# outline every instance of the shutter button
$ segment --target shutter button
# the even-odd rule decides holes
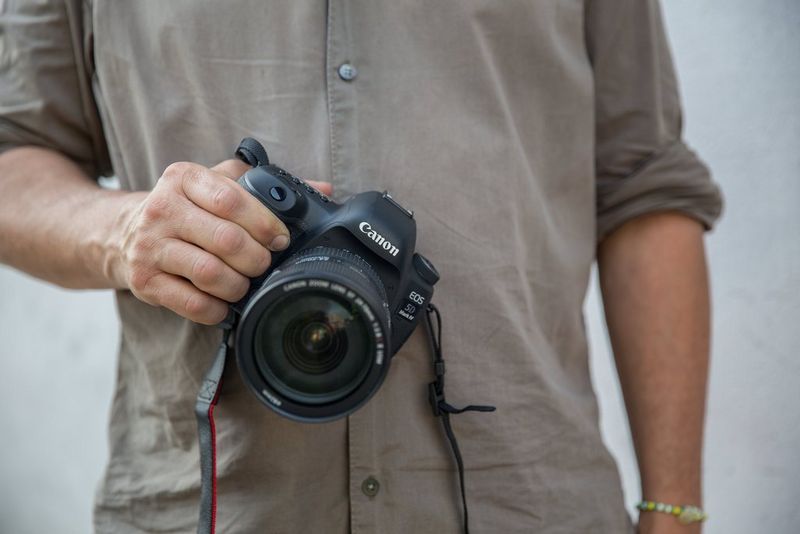
[[[357,69],[352,65],[348,63],[343,63],[338,69],[338,73],[341,79],[345,81],[351,81],[356,78],[357,74]]]
[[[374,477],[370,476],[363,481],[362,486],[362,490],[364,494],[370,497],[374,497],[378,493],[380,485],[378,481]]]

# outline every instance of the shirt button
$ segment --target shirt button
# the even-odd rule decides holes
[[[338,73],[341,79],[345,81],[351,81],[356,78],[357,74],[357,69],[352,65],[348,63],[343,63],[338,69]]]
[[[364,480],[361,487],[364,494],[370,497],[374,497],[378,493],[380,485],[378,481],[374,477],[370,476]]]

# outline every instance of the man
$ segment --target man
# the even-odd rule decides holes
[[[593,260],[598,259],[608,322],[639,460],[644,500],[701,506],[700,462],[708,349],[709,311],[702,234],[719,215],[721,199],[704,166],[680,140],[680,105],[657,0],[370,2],[155,2],[6,1],[3,6],[0,88],[0,260],[63,287],[115,288],[123,332],[110,431],[111,457],[96,503],[95,526],[99,532],[190,532],[196,528],[199,478],[193,399],[221,335],[213,326],[245,291],[248,278],[267,269],[271,252],[287,247],[287,229],[232,181],[247,167],[230,159],[232,148],[245,135],[263,140],[273,160],[342,200],[359,191],[388,189],[416,214],[419,250],[433,260],[442,275],[434,299],[443,313],[450,403],[484,402],[498,406],[494,414],[464,414],[452,419],[467,467],[467,495],[473,532],[626,532],[633,529],[623,505],[617,471],[601,440],[589,374],[581,308]],[[262,407],[228,368],[217,412],[219,496],[217,520],[221,532],[457,532],[462,522],[455,471],[439,425],[426,402],[425,385],[431,380],[430,353],[420,328],[394,358],[386,383],[367,405],[348,418],[317,426],[291,422]],[[642,512],[641,533],[698,533],[701,523],[683,524],[669,513]],[[125,192],[100,190],[91,179],[114,173]]]

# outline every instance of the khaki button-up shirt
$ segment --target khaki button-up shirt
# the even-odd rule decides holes
[[[497,405],[495,414],[469,413],[452,418],[464,458],[472,530],[476,533],[629,533],[616,466],[602,442],[588,368],[582,308],[597,241],[631,217],[657,210],[678,210],[710,227],[720,210],[720,196],[704,166],[681,141],[677,85],[656,0],[579,0],[295,1],[97,0],[0,2],[0,147],[36,144],[63,152],[94,176],[114,173],[127,190],[149,190],[170,162],[185,160],[211,165],[230,157],[238,139],[249,135],[264,141],[273,160],[298,176],[332,182],[338,201],[363,190],[386,190],[416,214],[419,248],[442,273],[434,298],[443,314],[448,400],[453,404],[484,403]],[[394,357],[386,383],[367,405],[346,419],[315,425],[291,422],[263,407],[244,387],[234,366],[228,366],[217,412],[219,496],[219,532],[410,533],[458,532],[461,522],[456,472],[442,430],[427,404],[426,385],[432,378],[431,357],[421,328]],[[199,465],[193,405],[200,381],[220,339],[219,330],[194,324],[121,291],[116,294],[122,330],[118,378],[110,422],[110,460],[96,499],[95,525],[99,532],[192,532],[197,524]]]

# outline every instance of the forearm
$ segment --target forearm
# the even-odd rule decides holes
[[[643,498],[674,504],[701,504],[701,461],[709,346],[709,295],[701,224],[687,217],[672,213],[661,213],[635,219],[624,225],[601,243],[598,253],[601,285],[609,331],[626,404],[641,475]],[[642,514],[642,524],[664,525],[663,533],[678,528],[687,533],[700,531],[699,524],[687,529],[665,514]]]
[[[0,154],[0,246],[0,261],[42,279],[68,288],[103,288],[122,287],[122,281],[115,277],[109,264],[110,251],[119,246],[112,237],[115,224],[124,219],[123,214],[133,208],[135,198],[144,194],[102,190],[71,161],[55,151],[34,147],[20,147]]]
[[[191,162],[178,162],[168,165],[150,192],[123,192],[102,190],[68,159],[55,152],[29,146],[9,151],[0,157],[0,260],[32,275],[70,288],[125,288],[145,303],[167,308],[194,322],[211,325],[221,322],[229,312],[229,304],[246,296],[252,278],[262,275],[270,265],[272,252],[287,249],[290,233],[282,221],[236,181],[250,166],[239,160],[225,160],[210,168]],[[309,182],[330,195],[330,183]]]

